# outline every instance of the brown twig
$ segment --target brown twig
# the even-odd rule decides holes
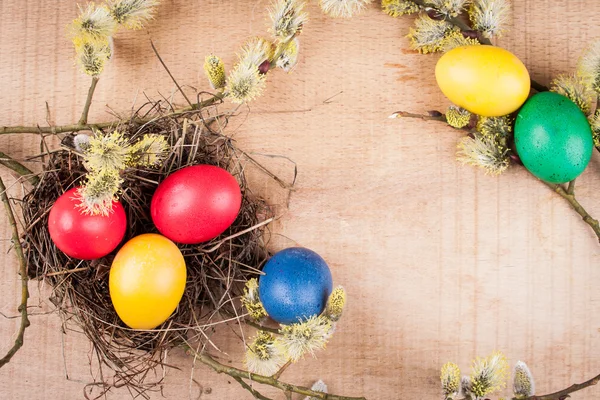
[[[291,364],[291,360],[288,360],[272,377],[275,379],[279,379],[283,373]]]
[[[0,151],[0,163],[6,167],[12,170],[29,181],[33,186],[37,185],[39,182],[39,177],[32,171],[6,154]]]
[[[245,382],[242,378],[235,376],[231,377],[238,382],[242,387],[248,391],[256,398],[260,400],[273,400],[263,395],[251,386]]]
[[[551,188],[558,194],[570,203],[572,207],[593,230],[600,242],[600,223],[589,214],[581,204],[577,200],[574,193],[574,188],[575,184],[573,180],[569,185],[568,189],[564,190],[566,189],[561,185],[553,184],[545,182],[544,183]]]
[[[456,17],[444,16],[444,19],[460,29],[460,30],[464,32],[468,31],[472,31],[472,27],[469,26],[460,16]],[[543,92],[549,90],[549,88],[531,78],[531,87],[538,92]],[[430,8],[436,8],[426,0],[412,0],[412,2],[418,5],[423,9]],[[481,35],[479,35],[478,39],[482,44],[487,45],[493,45],[491,40]]]
[[[575,179],[574,179],[568,183],[567,193],[570,195],[574,195],[575,187]]]
[[[544,182],[544,183],[569,202],[572,207],[593,230],[600,241],[600,223],[589,214],[576,198],[575,193],[575,179],[568,184],[566,190],[563,186]],[[446,122],[446,117],[442,114],[433,116],[426,114],[416,114],[402,111],[398,111],[391,115],[399,117],[416,118],[426,120],[432,120]]]
[[[177,87],[180,92],[183,96],[191,108],[194,109],[194,105],[189,99],[172,74],[165,63],[162,59],[157,50],[152,40],[150,38],[150,43],[153,50],[158,59],[170,77]]]
[[[95,123],[62,125],[46,127],[34,126],[0,126],[0,134],[6,134],[39,133],[50,134],[71,133],[83,131],[90,131],[93,129],[103,129],[118,125],[124,121],[116,120],[114,121]],[[165,116],[170,117],[177,116],[195,110],[210,106],[223,99],[223,93],[218,93],[205,100],[194,104],[193,107],[183,108]],[[144,118],[135,118],[130,120],[131,123],[138,124],[143,124],[151,121],[155,117],[148,117]]]
[[[94,92],[98,82],[99,78],[98,76],[93,76],[84,107],[80,118],[78,124],[81,125],[86,125],[87,123],[89,111],[91,104]]]
[[[194,353],[197,359],[206,365],[212,368],[216,373],[224,373],[232,377],[237,380],[236,377],[242,379],[249,379],[255,382],[273,387],[278,389],[285,393],[295,393],[323,400],[367,400],[363,397],[349,397],[315,391],[308,388],[279,381],[273,377],[269,377],[255,374],[229,366],[220,363],[207,354],[196,352],[191,346],[187,346],[190,352]]]
[[[412,113],[404,111],[397,111],[392,114],[389,118],[411,118],[420,119],[428,121],[432,121],[447,122],[445,115],[441,113],[423,114]]]
[[[529,397],[523,400],[563,400],[568,398],[570,394],[598,384],[600,381],[600,374],[584,382],[579,384],[574,384],[567,388],[551,394],[534,396]],[[511,400],[517,400],[515,397]]]
[[[0,361],[0,368],[9,362],[19,349],[23,346],[25,329],[31,325],[28,317],[27,304],[29,295],[28,288],[28,283],[27,264],[20,241],[17,224],[6,190],[6,187],[0,177],[0,195],[5,208],[8,219],[12,229],[12,240],[19,263],[19,273],[21,277],[21,302],[17,309],[21,315],[21,321],[19,330],[13,346]]]

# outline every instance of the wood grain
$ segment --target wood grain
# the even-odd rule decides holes
[[[472,358],[499,349],[506,353],[511,361],[526,360],[536,377],[539,392],[551,392],[600,372],[600,318],[600,247],[588,227],[569,209],[566,203],[518,167],[497,178],[453,161],[458,132],[435,123],[386,118],[398,109],[416,112],[443,108],[448,104],[435,85],[433,71],[437,56],[422,56],[407,50],[406,33],[412,18],[391,19],[373,5],[361,16],[348,21],[327,19],[311,0],[311,20],[301,37],[301,60],[292,74],[270,74],[267,92],[237,119],[231,130],[244,150],[287,156],[299,165],[298,183],[287,210],[273,227],[272,249],[298,244],[314,249],[330,263],[336,284],[344,284],[349,294],[348,311],[326,352],[293,366],[283,377],[305,386],[322,377],[333,391],[376,399],[439,398],[438,367],[452,359],[466,371]],[[204,55],[215,52],[231,67],[235,52],[248,36],[264,34],[266,1],[202,1],[163,0],[158,19],[145,30],[119,33],[115,41],[116,55],[100,80],[89,120],[108,120],[110,109],[125,113],[148,96],[171,95],[175,89],[149,47],[150,37],[180,83],[207,90],[201,67]],[[0,125],[45,123],[47,100],[52,124],[76,122],[83,106],[90,79],[74,69],[71,47],[65,37],[65,26],[77,14],[75,3],[44,0],[4,0],[0,4]],[[572,70],[583,48],[600,34],[600,3],[591,0],[539,1],[515,0],[510,33],[498,43],[519,55],[535,79],[547,84],[554,75]],[[59,317],[54,314],[34,316],[23,349],[0,374],[0,399],[82,399],[84,386],[98,370],[89,367],[89,343],[78,333],[61,334]],[[198,366],[192,373],[190,358],[175,350],[168,359],[182,370],[169,370],[165,383],[165,398],[251,399],[235,382]],[[6,217],[1,216],[4,279],[0,283],[0,311],[14,316],[19,285]],[[580,180],[578,195],[591,212],[599,217],[600,159],[596,156]],[[19,158],[39,151],[38,137],[25,135],[0,136],[0,150]],[[226,328],[214,338],[226,353],[225,359],[240,360],[243,347]],[[275,203],[285,204],[285,196],[275,183],[255,173],[252,184]],[[48,311],[49,288],[32,285],[34,313]],[[18,321],[0,319],[1,350],[9,343]],[[292,169],[281,160],[264,158],[264,163],[290,178]],[[576,398],[598,399],[600,389],[594,387]],[[126,390],[114,390],[108,399],[129,399]],[[19,197],[24,189],[14,184],[10,194]],[[4,169],[1,173],[8,185],[14,181]],[[202,388],[189,382],[192,375]]]

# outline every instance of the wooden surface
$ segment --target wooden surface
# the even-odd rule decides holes
[[[386,118],[399,109],[417,112],[443,108],[448,104],[435,85],[433,71],[437,56],[421,56],[407,50],[405,35],[412,18],[394,19],[382,14],[375,3],[361,16],[347,22],[325,18],[311,1],[311,20],[302,35],[300,64],[292,74],[272,73],[265,96],[251,104],[251,112],[231,130],[245,150],[287,156],[297,163],[300,176],[288,210],[274,226],[273,249],[297,243],[318,251],[331,265],[335,283],[346,286],[349,296],[348,310],[327,350],[290,368],[283,379],[307,386],[320,377],[337,393],[366,396],[370,399],[438,399],[439,366],[453,359],[466,371],[471,359],[496,349],[504,351],[512,363],[524,359],[536,375],[539,394],[557,390],[600,373],[600,352],[600,247],[592,232],[561,199],[522,169],[516,168],[497,178],[454,162],[457,132],[438,124]],[[165,0],[160,7],[158,19],[146,31],[120,32],[115,40],[116,55],[99,82],[90,121],[107,121],[109,108],[125,113],[147,93],[151,98],[172,93],[174,87],[148,45],[151,37],[179,82],[208,90],[200,68],[205,54],[215,52],[231,67],[236,49],[251,35],[264,34],[266,1],[201,1]],[[53,124],[70,123],[78,119],[90,81],[73,67],[71,46],[65,38],[65,25],[77,15],[75,3],[44,0],[1,0],[0,5],[0,125],[45,123],[47,100]],[[553,75],[572,71],[583,48],[600,34],[600,3],[591,0],[551,1],[514,1],[511,32],[498,43],[518,54],[536,79],[547,84]],[[83,388],[91,379],[88,364],[90,345],[83,336],[71,332],[62,337],[56,314],[33,316],[24,349],[0,373],[0,399],[83,399]],[[236,383],[199,366],[192,372],[190,358],[176,350],[168,360],[182,369],[167,372],[164,395],[168,399],[251,399]],[[2,278],[0,285],[0,312],[14,316],[19,286],[6,217],[2,214]],[[597,154],[579,182],[578,196],[593,214],[600,217],[600,159]],[[38,138],[30,135],[7,135],[0,138],[0,149],[18,158],[39,152]],[[50,310],[48,288],[32,283],[34,314]],[[274,202],[284,201],[275,184],[257,176],[253,185]],[[6,350],[19,321],[0,319],[0,350]],[[224,336],[218,343],[230,358],[239,362],[243,345]],[[288,177],[291,170],[278,160],[264,161]],[[591,389],[576,398],[597,399],[600,388]],[[126,390],[115,390],[108,399],[129,399]],[[15,179],[5,170],[1,170],[8,187]],[[14,184],[9,193],[18,197],[23,189]],[[189,382],[191,375],[205,390]]]

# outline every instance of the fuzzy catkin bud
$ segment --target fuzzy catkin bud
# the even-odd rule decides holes
[[[469,9],[469,15],[472,25],[475,30],[481,31],[485,38],[490,38],[495,36],[499,37],[504,32],[509,16],[510,6],[506,0],[473,0]]]
[[[322,380],[318,380],[312,385],[311,390],[316,392],[327,393],[328,393],[328,388],[324,381]],[[319,400],[319,399],[315,397],[308,396],[303,400]]]
[[[203,67],[206,76],[212,88],[216,90],[225,87],[226,81],[225,69],[224,64],[218,56],[210,55],[206,56]]]
[[[415,27],[409,29],[409,34],[406,36],[409,38],[411,48],[424,54],[436,52],[441,50],[444,39],[451,30],[456,29],[452,24],[444,20],[439,21],[432,19],[426,14],[421,14],[415,21]]]
[[[115,21],[129,29],[141,29],[145,23],[154,18],[155,10],[159,3],[159,0],[108,0],[108,6],[111,14]]]
[[[573,74],[569,75],[560,75],[552,81],[551,91],[562,95],[568,98],[578,106],[585,115],[589,115],[591,111],[591,108],[594,96],[594,92],[592,88],[586,80],[580,76]]]
[[[452,399],[457,396],[460,390],[461,382],[460,368],[454,363],[448,361],[442,368],[440,377],[443,393],[446,399]]]
[[[298,59],[299,47],[299,39],[294,39],[283,46],[281,50],[281,54],[276,61],[276,66],[288,72],[296,65]]]
[[[508,373],[508,363],[505,356],[500,352],[495,352],[485,358],[479,358],[474,361],[471,378],[471,391],[478,399],[501,390],[505,387]]]
[[[535,393],[535,385],[533,377],[527,365],[523,361],[518,361],[515,367],[514,371],[513,390],[514,394],[517,399],[522,399],[533,396]]]
[[[268,315],[259,297],[258,282],[256,278],[252,278],[246,282],[243,295],[241,298],[242,305],[246,308],[251,318],[256,321],[259,321]]]
[[[270,19],[272,23],[271,27],[271,31],[273,35],[278,42],[285,42],[298,35],[301,33],[304,24],[308,19],[308,14],[304,11],[305,1],[297,0],[277,0],[269,10]]]
[[[339,286],[335,289],[334,289],[330,296],[325,310],[325,314],[331,321],[336,322],[341,318],[346,301],[346,292],[342,286]]]
[[[393,17],[398,17],[403,15],[407,15],[415,13],[419,11],[419,6],[409,0],[382,0],[381,5],[383,12]]]
[[[280,343],[271,333],[263,331],[258,331],[256,336],[253,341],[249,344],[245,356],[244,361],[249,371],[261,375],[270,376],[274,374],[284,365],[287,360],[284,350]]]
[[[446,113],[446,119],[448,124],[453,127],[457,129],[462,129],[468,125],[471,119],[472,114],[468,111],[460,107],[452,105],[448,109]]]
[[[320,0],[319,4],[323,12],[328,15],[335,18],[349,18],[355,15],[360,12],[369,4],[374,0]]]
[[[315,350],[323,349],[326,345],[327,341],[331,335],[332,325],[330,321],[323,316],[313,316],[303,321],[288,325],[283,325],[280,330],[281,338],[281,342],[292,362],[296,362],[306,354],[310,354],[314,356]]]

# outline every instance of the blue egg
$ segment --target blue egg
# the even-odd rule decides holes
[[[332,290],[333,283],[330,270],[323,258],[313,251],[305,248],[296,247],[285,249],[275,254],[264,266],[262,275],[259,280],[259,295],[264,308],[272,319],[282,324],[294,323],[312,316],[322,314]]]

